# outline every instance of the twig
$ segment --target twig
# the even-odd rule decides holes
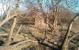
[[[71,40],[79,35],[79,32],[73,36],[68,40],[71,41]]]

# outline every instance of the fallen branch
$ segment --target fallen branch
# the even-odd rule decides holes
[[[8,33],[0,33],[0,36],[8,36]]]
[[[18,44],[13,45],[13,47],[16,47],[24,43],[31,42],[38,44],[38,42],[33,40],[28,40],[30,39],[23,41],[16,43]]]
[[[16,16],[17,15],[13,15],[11,16],[6,18],[0,23],[0,27],[2,27],[2,25],[3,25],[8,21]]]
[[[70,22],[69,27],[68,25],[68,29],[65,36],[64,41],[62,45],[62,50],[68,50],[69,38],[70,34],[71,35],[70,31],[75,20],[76,21],[78,18],[79,14],[77,14]]]
[[[14,28],[15,28],[17,20],[16,22],[16,18],[14,18],[14,21],[12,26],[11,29],[8,39],[7,45],[9,45],[10,44],[13,33]]]
[[[20,26],[14,37],[14,40],[20,31],[22,27],[22,25],[20,25]]]

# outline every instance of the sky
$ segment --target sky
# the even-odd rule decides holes
[[[75,13],[79,13],[79,0],[66,0],[68,1],[64,0],[61,2],[61,5],[66,8]]]
[[[79,0],[69,0],[65,1],[67,0],[62,0],[60,3],[60,5],[66,8],[75,13],[79,13]],[[0,0],[0,17],[4,12],[5,11],[9,8],[7,7],[15,8],[16,2],[15,0]],[[26,10],[29,5],[28,1],[30,1],[34,6],[38,5],[38,1],[36,0],[21,0],[19,3],[19,9],[22,10]],[[51,0],[39,0],[40,2],[41,4],[42,2],[42,7],[44,12],[47,12],[51,6],[52,8],[53,6]]]

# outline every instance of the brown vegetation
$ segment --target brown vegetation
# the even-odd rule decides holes
[[[60,7],[56,7],[55,9],[57,10],[53,11],[55,10],[50,10],[50,11],[49,13],[45,13],[41,11],[40,11],[37,9],[36,8],[30,9],[26,12],[27,11],[23,12],[22,12],[18,10],[11,10],[9,14],[8,12],[6,17],[2,22],[1,20],[0,27],[6,31],[1,35],[0,33],[1,37],[5,43],[4,44],[1,48],[3,48],[0,50],[21,50],[25,49],[28,50],[32,50],[28,48],[31,48],[35,50],[34,48],[36,48],[36,50],[48,50],[57,49],[61,49],[63,41],[65,37],[66,31],[71,21],[75,14],[72,13],[64,8]],[[64,50],[66,48],[62,49]],[[65,31],[61,31],[64,30],[65,30]]]

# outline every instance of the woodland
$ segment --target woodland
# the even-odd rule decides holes
[[[79,0],[0,0],[0,50],[79,50]]]

